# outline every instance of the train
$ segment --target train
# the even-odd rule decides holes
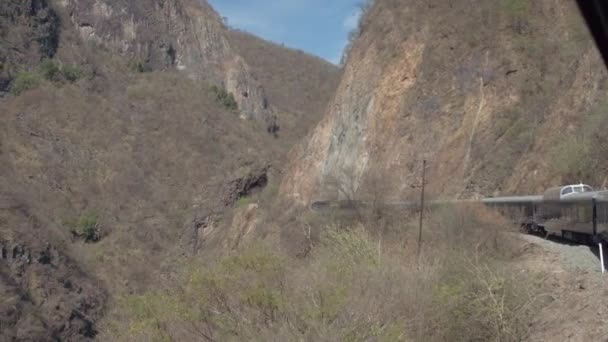
[[[608,241],[608,190],[596,191],[590,186],[585,184],[577,184],[549,188],[541,195],[486,198],[480,201],[487,206],[496,209],[508,216],[521,218],[521,223],[529,232],[550,235],[556,235],[568,240],[587,244]]]

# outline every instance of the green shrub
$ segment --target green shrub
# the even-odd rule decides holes
[[[252,202],[250,198],[244,196],[239,198],[238,199],[235,204],[235,207],[239,208],[248,206]]]
[[[48,59],[46,59],[40,64],[39,69],[41,76],[45,79],[51,81],[57,81],[61,71],[58,65],[53,62],[55,61]]]
[[[509,269],[509,262],[501,262],[491,235],[484,222],[495,217],[470,219],[465,211],[450,207],[433,214],[434,235],[426,234],[424,238],[426,249],[419,268],[407,257],[408,253],[399,240],[381,250],[377,240],[362,227],[347,229],[334,227],[326,228],[306,259],[292,259],[273,245],[261,243],[219,256],[208,256],[199,261],[187,259],[172,283],[163,291],[154,290],[121,299],[125,319],[114,322],[116,335],[107,339],[124,341],[166,339],[206,340],[351,341],[467,340],[518,341],[524,336],[535,305],[534,290],[540,284],[533,284],[526,274]],[[446,231],[451,231],[452,239],[445,239]]]
[[[370,244],[370,239],[364,229],[360,227],[353,230],[348,230],[332,227],[325,230],[322,235],[322,243],[331,253],[335,254],[336,260],[343,259],[347,264],[369,265],[373,265],[377,262],[376,255],[375,247]]]
[[[503,5],[509,14],[519,16],[523,15],[529,10],[530,4],[529,0],[503,0]]]
[[[225,108],[229,110],[234,111],[238,110],[238,105],[235,98],[233,94],[227,91],[226,89],[214,85],[209,89],[215,94],[216,100],[219,103]]]
[[[256,326],[262,327],[268,322],[277,318],[277,312],[283,307],[280,282],[285,271],[285,264],[283,258],[267,249],[257,246],[248,249],[237,255],[223,257],[212,261],[203,267],[199,264],[190,264],[181,271],[179,290],[168,292],[151,291],[142,295],[130,296],[122,300],[122,306],[129,318],[128,326],[124,334],[124,340],[146,340],[154,336],[170,336],[168,323],[177,320],[191,326],[206,322],[209,327],[198,330],[199,338],[204,337],[206,330],[211,329],[207,334],[217,340],[233,340],[238,337],[249,341],[254,335],[250,329]],[[241,322],[242,317],[247,319]]]
[[[50,59],[45,59],[39,66],[37,72],[21,72],[15,79],[15,88],[14,93],[18,94],[26,90],[37,86],[43,78],[44,79],[53,82],[60,83],[64,81],[74,82],[88,75],[87,73],[77,66],[68,64],[60,66]]]
[[[151,291],[143,295],[134,295],[122,300],[122,305],[128,313],[132,322],[129,328],[129,337],[140,337],[136,340],[157,341],[172,341],[170,336],[161,323],[167,319],[167,314],[170,314],[176,306],[176,303],[170,301],[172,298],[164,293],[156,291]]]
[[[184,269],[176,291],[165,292],[151,291],[142,295],[131,296],[122,301],[125,313],[129,319],[128,326],[123,328],[124,340],[145,339],[151,336],[167,336],[179,326],[200,326],[196,333],[205,334],[215,340],[266,340],[274,335],[274,340],[318,340],[330,332],[336,340],[363,340],[388,338],[403,335],[403,327],[397,318],[381,317],[370,318],[369,314],[355,298],[362,299],[361,291],[382,294],[381,290],[368,282],[381,279],[372,244],[367,235],[360,230],[337,230],[332,228],[322,239],[322,245],[315,256],[302,265],[291,265],[286,256],[265,245],[252,246],[234,255],[225,256],[202,264],[192,263]],[[381,304],[397,301],[385,297]],[[356,314],[356,319],[346,319],[351,316]],[[367,338],[354,338],[361,335]]]
[[[100,241],[101,237],[101,225],[100,221],[99,216],[96,212],[91,210],[84,213],[79,217],[75,219],[70,220],[65,223],[74,237],[82,240],[88,243]]]
[[[12,82],[10,90],[13,95],[18,95],[28,90],[39,86],[41,80],[39,76],[35,73],[24,71],[20,71],[15,77]]]
[[[74,82],[84,77],[86,73],[81,69],[77,66],[73,65],[64,65],[61,69],[61,71],[65,79],[70,82]]]

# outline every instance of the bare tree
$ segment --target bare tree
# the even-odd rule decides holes
[[[363,223],[363,216],[361,212],[361,207],[364,203],[359,200],[357,191],[358,189],[358,182],[354,166],[343,168],[336,174],[326,177],[325,186],[329,191],[333,191],[336,198],[339,202],[342,209],[353,209],[359,222]]]

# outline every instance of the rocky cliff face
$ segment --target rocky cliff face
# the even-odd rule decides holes
[[[302,203],[319,198],[343,197],[345,192],[357,193],[362,198],[369,195],[379,186],[386,187],[386,197],[403,198],[412,186],[418,184],[423,158],[429,161],[429,189],[434,196],[473,197],[490,194],[539,191],[551,184],[580,180],[602,185],[606,165],[593,161],[604,143],[600,129],[606,126],[605,99],[608,83],[605,69],[574,3],[567,1],[529,1],[525,0],[404,2],[392,0],[376,0],[362,19],[357,37],[349,53],[342,81],[325,117],[311,137],[293,152],[291,166],[282,184],[282,193]]]
[[[249,67],[242,57],[238,55],[232,47],[227,36],[227,30],[218,14],[203,0],[151,0],[137,1],[115,0],[62,0],[58,3],[68,12],[71,22],[77,29],[82,39],[107,46],[132,59],[138,68],[158,70],[176,68],[197,79],[204,79],[224,88],[233,94],[238,104],[242,118],[256,120],[271,128],[278,124],[276,115],[268,104],[262,87],[252,74]]]

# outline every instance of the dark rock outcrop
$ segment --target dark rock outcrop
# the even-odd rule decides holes
[[[44,58],[54,57],[58,47],[60,30],[60,20],[55,10],[47,0],[25,0],[23,1],[4,1],[0,3],[0,39],[0,63],[11,65],[27,63],[35,63]]]
[[[4,301],[0,307],[0,339],[6,340],[65,341],[84,341],[91,340],[97,335],[96,321],[102,314],[107,295],[103,289],[92,279],[86,275],[66,256],[61,254],[55,246],[48,244],[34,247],[37,243],[30,244],[22,241],[6,240],[0,242],[0,293]]]

